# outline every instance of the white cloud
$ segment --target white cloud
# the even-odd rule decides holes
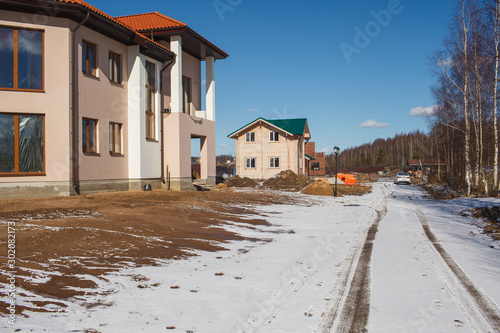
[[[410,116],[429,116],[433,115],[436,110],[437,106],[438,105],[432,105],[434,106],[424,107],[421,106],[411,109],[409,113]]]
[[[255,108],[251,108],[246,110],[249,112],[259,112],[259,110]]]
[[[437,63],[437,65],[441,67],[445,67],[452,66],[453,64],[453,60],[451,58],[448,58],[444,59],[439,59]]]
[[[228,144],[223,144],[225,143],[221,144],[220,143],[219,147],[224,148],[228,147]]]
[[[321,149],[320,152],[327,153],[329,153],[330,149],[331,148],[325,147]]]
[[[374,127],[379,128],[385,128],[389,126],[391,124],[387,123],[383,123],[373,120],[375,119],[372,119],[368,120],[359,125],[358,126],[358,127],[363,128],[370,128]]]

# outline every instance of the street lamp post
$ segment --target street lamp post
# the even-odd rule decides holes
[[[337,182],[338,164],[338,155],[340,152],[340,148],[336,146],[333,149],[333,151],[335,155],[336,166],[335,169],[335,185],[334,196],[337,197]]]

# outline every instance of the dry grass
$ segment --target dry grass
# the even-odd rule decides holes
[[[370,193],[372,189],[372,186],[369,181],[364,183],[355,185],[343,185],[345,184],[338,185],[338,193],[342,194],[342,196],[350,195],[357,196],[361,196]]]

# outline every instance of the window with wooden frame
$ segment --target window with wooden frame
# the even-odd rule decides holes
[[[188,77],[183,76],[182,78],[183,96],[183,113],[190,114],[191,114],[191,107],[190,109],[192,99],[191,98],[191,79]]]
[[[245,135],[245,141],[248,142],[255,142],[255,132],[247,132]]]
[[[0,89],[31,91],[44,91],[44,32],[36,30],[28,30],[24,29],[0,26]]]
[[[97,46],[94,44],[86,41],[82,41],[82,72],[88,75],[97,76]]]
[[[98,121],[94,119],[84,118],[82,120],[82,151],[85,153],[94,153],[94,154],[98,153],[97,148],[97,134],[98,126],[97,128]]]
[[[311,170],[314,171],[319,171],[320,169],[320,163],[318,162],[312,162],[311,165]]]
[[[279,168],[279,158],[277,157],[272,157],[269,159],[270,163],[269,164],[270,168]]]
[[[110,122],[109,125],[109,150],[110,154],[113,154],[122,155],[122,135],[121,137],[122,124],[118,123]]]
[[[272,142],[278,142],[279,140],[279,132],[277,131],[270,131],[269,134],[269,141]]]
[[[43,175],[45,171],[44,130],[44,125],[45,115],[20,114],[0,114],[0,176],[25,175]]]
[[[109,80],[116,83],[121,84],[122,80],[121,67],[121,55],[110,51],[109,54]]]
[[[246,165],[245,163],[246,169],[255,169],[255,164],[256,166],[255,161],[257,159],[253,158],[246,158]]]
[[[146,94],[147,98],[146,115],[146,138],[149,140],[155,140],[155,110],[156,88],[156,65],[146,60],[146,72],[147,76],[146,81]]]

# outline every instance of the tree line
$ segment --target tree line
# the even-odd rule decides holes
[[[473,193],[498,194],[498,155],[499,151],[498,124],[498,99],[500,24],[500,0],[458,0],[449,27],[448,34],[443,42],[443,47],[430,58],[435,79],[435,83],[431,90],[438,104],[431,117],[431,130],[430,137],[437,149],[436,153],[446,160],[449,165],[448,182],[454,186],[463,188],[467,196]]]
[[[498,122],[500,63],[500,0],[457,0],[447,35],[443,41],[442,49],[438,50],[429,58],[435,82],[431,90],[437,104],[429,116],[429,133],[416,132],[397,135],[393,138],[376,140],[372,143],[345,150],[338,155],[339,167],[354,166],[382,166],[403,169],[408,159],[435,159],[447,163],[446,173],[441,180],[469,195],[474,193],[497,196],[499,192],[499,129]],[[327,163],[335,166],[335,157],[331,153],[327,158]]]
[[[399,134],[392,138],[384,139],[377,139],[371,143],[367,143],[357,147],[351,147],[341,151],[338,157],[338,166],[342,168],[353,167],[386,167],[396,169],[403,169],[407,168],[407,159],[422,159],[427,158],[428,144],[428,135],[418,130],[407,134]],[[328,166],[335,166],[335,157],[332,153],[326,156],[326,161]]]

